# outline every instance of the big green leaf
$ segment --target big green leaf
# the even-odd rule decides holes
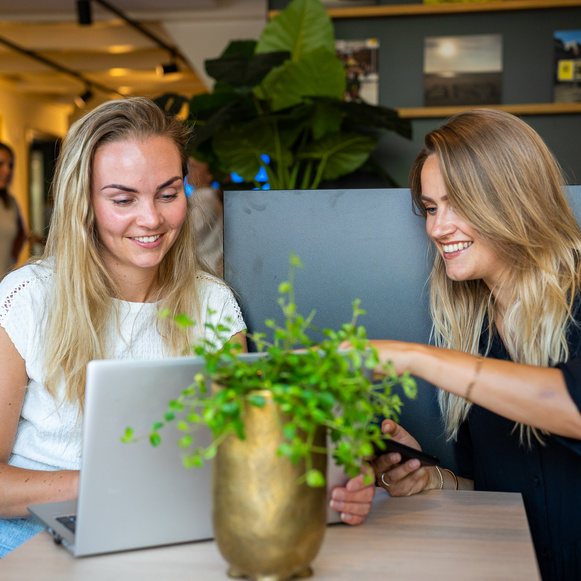
[[[233,101],[220,108],[208,119],[204,119],[202,115],[198,118],[194,113],[193,117],[195,130],[192,138],[190,142],[190,147],[194,149],[198,148],[202,143],[220,133],[224,127],[229,127],[235,120],[239,118],[237,114],[237,106],[238,101]]]
[[[211,118],[217,111],[239,99],[239,95],[233,91],[227,92],[215,92],[210,94],[208,93],[196,95],[190,100],[189,107],[190,116],[197,120],[206,120]]]
[[[332,22],[325,8],[319,0],[293,0],[288,7],[268,22],[262,33],[256,48],[256,54],[275,51],[291,51],[293,60],[300,60],[307,53],[319,48],[324,48],[330,51],[335,51],[335,40]]]
[[[331,107],[339,111],[344,115],[345,121],[355,126],[363,126],[375,129],[381,129],[395,132],[409,139],[412,137],[412,130],[410,120],[401,118],[395,109],[363,103],[332,100],[322,96],[315,98],[321,105]]]
[[[320,139],[328,133],[339,132],[343,118],[343,117],[338,110],[316,102],[312,118],[312,132],[313,140],[316,141]]]
[[[239,123],[247,123],[257,118],[258,113],[255,106],[254,100],[247,96],[242,96],[235,92],[216,92],[212,94],[195,96],[190,103],[190,120],[195,126],[193,137],[190,142],[190,149],[198,149],[202,143],[212,138],[223,129],[227,129]]]
[[[254,56],[257,43],[257,41],[253,39],[248,39],[244,40],[235,40],[231,41],[221,55],[221,56],[236,55],[243,55],[249,60]]]
[[[216,80],[228,83],[234,86],[253,86],[259,83],[273,68],[278,66],[288,59],[291,54],[287,51],[279,51],[256,55],[249,59],[246,55],[238,54],[231,54],[215,59],[210,59],[205,61],[206,72]]]
[[[322,169],[321,175],[322,179],[333,179],[354,171],[366,161],[376,147],[377,140],[376,138],[354,133],[333,133],[326,136],[322,139],[305,147],[297,154],[297,158],[318,160]]]
[[[324,48],[319,48],[306,55],[299,61],[289,61],[271,71],[259,86],[255,88],[254,93],[257,97],[268,101],[273,111],[281,110],[299,104],[306,97],[313,95],[342,99],[345,87],[345,71],[340,61],[335,54]]]

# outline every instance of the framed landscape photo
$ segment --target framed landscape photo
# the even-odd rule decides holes
[[[502,35],[498,34],[443,36],[424,37],[424,107],[501,104],[502,100]]]

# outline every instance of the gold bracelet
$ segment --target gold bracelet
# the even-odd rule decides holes
[[[457,477],[453,471],[444,468],[443,470],[449,473],[450,473],[454,480],[455,486],[455,490],[458,490],[459,486],[458,478]]]
[[[466,392],[464,399],[470,402],[471,393],[476,382],[480,374],[481,369],[483,361],[482,355],[478,355],[473,377],[471,381],[467,387]]]
[[[436,469],[438,473],[440,479],[440,483],[439,490],[441,491],[443,489],[444,481],[442,473],[439,467],[437,466],[435,466]]]

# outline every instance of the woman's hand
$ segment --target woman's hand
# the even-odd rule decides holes
[[[376,474],[378,485],[385,489],[391,496],[409,496],[420,492],[424,490],[439,487],[439,476],[435,473],[435,469],[430,467],[421,467],[419,459],[411,459],[404,463],[400,464],[402,459],[400,454],[396,452],[391,452],[377,457],[370,462]],[[394,440],[401,443],[419,450],[422,450],[417,441],[403,428],[391,420],[384,420],[381,431],[385,434],[389,433]]]
[[[332,490],[331,494],[330,507],[334,510],[340,512],[341,521],[351,525],[357,525],[363,523],[367,515],[370,511],[375,493],[375,482],[365,486],[363,479],[364,477],[363,473],[348,481],[344,487],[337,487]],[[367,472],[372,472],[369,467]]]

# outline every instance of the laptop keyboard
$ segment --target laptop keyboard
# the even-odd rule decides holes
[[[73,533],[75,532],[76,524],[76,515],[70,515],[72,516],[58,517],[56,520],[62,524]]]

